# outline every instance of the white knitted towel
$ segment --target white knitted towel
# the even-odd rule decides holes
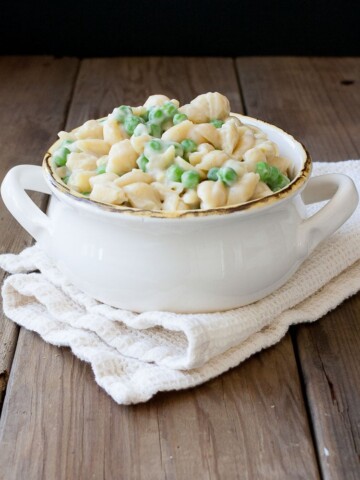
[[[150,312],[138,314],[113,308],[95,301],[71,285],[37,246],[28,248],[18,255],[6,254],[0,256],[0,267],[13,274],[5,280],[2,290],[4,311],[8,317],[18,324],[39,334],[46,341],[54,345],[70,347],[75,355],[91,364],[97,383],[119,404],[144,402],[160,391],[183,389],[200,384],[234,367],[251,355],[278,342],[291,324],[316,320],[360,289],[360,211],[359,207],[349,221],[326,242],[317,249],[285,286],[269,296],[251,305],[225,312],[208,314],[178,314],[163,312]],[[360,192],[360,160],[335,163],[315,163],[314,175],[334,172],[345,173],[352,177]],[[314,206],[308,213],[314,212]]]

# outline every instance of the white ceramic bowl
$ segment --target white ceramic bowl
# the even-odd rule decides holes
[[[9,171],[2,184],[1,193],[6,206],[23,227],[33,236],[61,270],[76,286],[97,299],[113,306],[136,311],[164,310],[176,312],[211,312],[234,308],[259,300],[284,284],[319,243],[328,237],[346,221],[355,209],[358,202],[357,191],[351,179],[344,175],[332,174],[310,179],[311,161],[303,146],[287,133],[276,127],[255,119],[238,115],[243,122],[259,127],[279,146],[280,154],[290,159],[293,167],[291,184],[281,191],[263,199],[251,201],[239,206],[171,213],[139,210],[125,207],[104,205],[72,193],[54,179],[49,164],[49,158],[57,143],[52,146],[44,158],[43,167],[24,165],[18,166]],[[52,194],[47,216],[25,194],[25,189]],[[330,200],[319,212],[305,220],[305,204],[323,201]]]

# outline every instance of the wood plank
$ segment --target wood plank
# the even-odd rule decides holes
[[[315,161],[330,161],[359,158],[360,129],[359,108],[359,59],[353,58],[333,59],[256,57],[258,58],[242,58],[237,60],[240,82],[244,92],[245,107],[248,115],[257,117],[275,124],[286,130],[304,143]],[[353,80],[354,84],[346,85],[341,83],[344,79]]]
[[[360,335],[360,295],[356,295],[346,302],[340,307],[327,315],[325,319],[316,324],[301,328],[296,330],[296,338],[299,348],[299,355],[313,419],[318,445],[318,450],[324,479],[333,480],[342,479],[357,480],[360,476],[360,357],[359,353]]]
[[[308,432],[303,409],[299,407],[300,394],[297,388],[297,378],[296,369],[283,367],[293,363],[293,350],[291,342],[286,339],[281,344],[253,357],[232,371],[190,392],[182,392],[176,396],[159,395],[154,403],[159,404],[161,440],[167,478],[173,478],[174,468],[176,473],[175,478],[212,478],[247,479],[268,478],[285,479],[318,478],[314,458],[312,445],[308,438]],[[179,448],[183,458],[175,454]]]
[[[3,401],[5,394],[14,354],[18,336],[18,327],[6,317],[1,310],[0,319],[0,412],[1,412]],[[1,300],[0,302],[0,308],[1,306]]]
[[[331,161],[360,157],[360,58],[333,58],[303,58],[245,58],[237,60],[238,70],[248,114],[271,121],[283,127],[304,142],[315,159]],[[327,479],[360,478],[360,400],[360,354],[359,349],[360,341],[359,318],[360,294],[353,298],[315,324],[302,326],[296,329],[296,340],[317,443],[323,478]]]
[[[176,478],[239,478],[243,479],[266,478],[318,478],[316,461],[306,416],[292,343],[289,336],[277,346],[251,359],[239,367],[217,379],[193,390],[160,394],[146,404],[128,407],[118,406],[97,387],[89,367],[76,359],[66,350],[59,350],[40,341],[35,335],[24,331],[21,335],[8,390],[0,432],[0,464],[5,464],[4,474],[8,478],[96,478],[145,478],[149,479]],[[186,102],[203,91],[219,90],[230,97],[234,110],[241,111],[240,98],[232,59],[208,59],[149,59],[127,58],[84,60],[80,71],[67,125],[69,129],[89,118],[103,115],[121,103],[141,103],[151,93],[165,93]]]
[[[83,64],[79,77],[77,87],[69,114],[67,128],[73,128],[90,118],[99,118],[110,111],[121,102],[142,104],[149,95],[160,93],[176,98],[182,103],[189,101],[197,95],[204,92],[204,89],[215,90],[221,88],[227,95],[233,108],[237,111],[242,111],[242,107],[237,84],[233,69],[232,59],[222,59],[200,58],[196,59],[178,58],[173,59],[144,57],[145,58],[109,59],[87,59]]]
[[[2,57],[0,61],[0,142],[2,146],[0,156],[0,182],[11,167],[17,164],[25,164],[40,163],[43,155],[55,131],[63,127],[68,103],[70,98],[72,85],[77,69],[78,61],[74,59],[59,59],[55,60],[49,57]],[[32,243],[32,239],[14,220],[0,198],[0,253],[9,252],[18,252]],[[0,409],[5,390],[17,339],[18,328],[1,313],[0,318]],[[32,196],[40,205],[46,201],[45,196],[36,195]],[[0,285],[4,279],[4,272],[0,270]],[[2,311],[0,298],[0,311]]]

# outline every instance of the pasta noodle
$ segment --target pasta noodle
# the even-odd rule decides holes
[[[252,196],[258,183],[260,178],[258,174],[250,172],[245,174],[241,178],[237,183],[230,187],[229,192],[227,205],[231,205],[240,204],[245,202],[249,200]]]
[[[86,122],[83,125],[77,129],[75,135],[77,139],[85,139],[89,138],[94,139],[103,139],[103,128],[101,124],[95,120],[90,120]]]
[[[226,188],[222,182],[205,181],[200,184],[198,188],[197,193],[201,201],[201,208],[204,209],[215,208],[220,207],[226,205],[227,197],[227,192]]]
[[[127,134],[126,133],[121,126],[116,120],[116,119],[110,117],[104,122],[103,129],[103,137],[106,142],[111,145],[112,145],[122,140],[127,138]]]
[[[230,105],[228,99],[223,95],[217,92],[213,93],[208,93],[200,95],[190,102],[190,104],[185,105],[179,109],[181,113],[183,113],[187,115],[189,119],[195,123],[206,123],[213,119],[223,119],[229,116],[230,112]]]
[[[73,147],[81,151],[87,152],[97,156],[108,154],[110,149],[110,144],[105,141],[101,139],[83,139],[75,142]]]
[[[109,154],[109,159],[106,168],[106,172],[112,172],[121,175],[126,173],[136,167],[136,160],[138,156],[136,152],[133,148],[131,144],[130,140],[126,139],[114,144],[111,148]]]
[[[158,192],[146,183],[140,182],[127,185],[124,188],[127,198],[132,206],[140,209],[157,210],[161,208],[160,196],[159,196]]]

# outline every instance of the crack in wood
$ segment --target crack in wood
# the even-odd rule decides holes
[[[5,371],[0,372],[0,393],[2,393],[6,388],[9,376],[9,374],[6,369]]]
[[[356,441],[355,434],[349,413],[349,409],[346,404],[341,407],[342,402],[339,402],[335,390],[333,382],[331,381],[327,372],[324,364],[317,344],[316,343],[316,348],[319,358],[321,366],[321,369],[328,385],[332,402],[342,419],[343,424],[348,431],[350,435],[353,446],[358,459],[360,460],[360,453],[357,447],[357,443]]]
[[[7,386],[9,377],[9,372],[6,370],[4,370],[0,372],[0,412],[1,412],[3,401],[4,399]]]
[[[322,370],[324,374],[326,381],[328,385],[332,402],[336,407],[339,413],[341,414],[340,404],[339,404],[335,391],[334,385],[332,381],[330,379],[328,373],[327,373],[321,357],[319,352],[318,352]]]

